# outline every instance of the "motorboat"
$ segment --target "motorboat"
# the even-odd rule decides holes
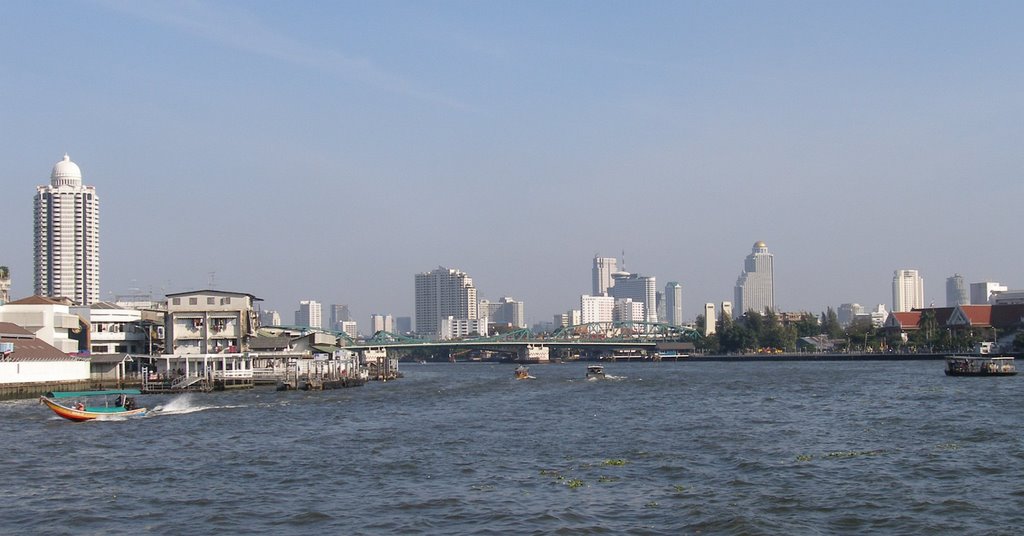
[[[604,371],[603,365],[588,365],[586,373],[586,379],[605,379],[606,375]]]
[[[61,417],[73,421],[79,422],[98,419],[120,418],[142,416],[146,414],[148,408],[138,407],[133,396],[141,394],[139,390],[129,389],[125,390],[110,390],[59,392],[49,392],[40,397],[40,401]],[[58,402],[58,400],[68,400],[71,404]],[[111,397],[115,398],[112,403]]]
[[[1012,376],[1017,374],[1013,356],[989,355],[952,355],[946,357],[945,375],[950,376]]]
[[[527,366],[519,365],[514,371],[514,375],[515,379],[520,380],[531,379],[535,379],[535,377],[529,374],[529,370]]]

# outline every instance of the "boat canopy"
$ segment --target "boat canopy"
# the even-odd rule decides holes
[[[78,398],[96,396],[121,395],[140,395],[141,391],[137,389],[126,389],[122,390],[106,390],[84,391],[52,392],[45,393],[46,397],[55,399],[66,398]]]

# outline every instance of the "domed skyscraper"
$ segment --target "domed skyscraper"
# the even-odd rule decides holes
[[[53,166],[49,185],[38,186],[34,202],[34,291],[37,295],[51,297],[66,297],[81,305],[89,305],[99,300],[99,200],[93,186],[83,186],[81,169],[66,155]]]
[[[763,314],[768,310],[774,310],[774,275],[773,256],[769,251],[764,241],[758,241],[753,245],[752,253],[745,258],[744,270],[738,278],[735,288],[735,304],[734,315],[738,317],[751,310]]]

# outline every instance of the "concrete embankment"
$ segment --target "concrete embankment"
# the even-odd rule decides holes
[[[692,356],[686,360],[693,361],[741,362],[776,362],[799,361],[905,361],[943,360],[949,353],[843,353],[839,354],[809,353],[801,354],[746,354],[724,355],[708,355]]]

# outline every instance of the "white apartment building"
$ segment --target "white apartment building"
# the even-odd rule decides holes
[[[299,308],[295,312],[295,326],[314,328],[318,329],[322,328],[322,307],[320,303],[314,300],[304,300],[299,302]]]
[[[370,333],[376,333],[380,331],[386,331],[384,332],[394,333],[394,319],[392,315],[371,314],[370,322],[371,328]]]
[[[908,312],[916,308],[924,308],[924,283],[917,270],[909,269],[895,270],[892,284],[893,306],[893,312]]]
[[[634,301],[630,298],[619,298],[615,300],[613,312],[613,320],[619,322],[645,322],[645,307],[643,303]]]
[[[100,293],[99,252],[99,199],[94,187],[82,185],[82,174],[80,168],[65,154],[63,160],[54,165],[49,185],[38,186],[34,201],[34,287],[36,295],[50,297],[65,297],[80,305],[89,305],[99,300]]]
[[[487,300],[480,300],[477,317],[480,318],[487,318],[491,324],[508,324],[516,328],[523,328],[527,327],[525,321],[525,313],[524,302],[515,300],[514,298],[506,296],[501,298],[498,302],[491,302]]]
[[[970,303],[976,305],[983,305],[992,303],[994,294],[1008,291],[1008,287],[997,282],[979,282],[970,284]]]
[[[733,318],[733,306],[732,302],[726,301],[722,301],[721,306],[720,315],[723,317],[728,316],[729,318]]]
[[[86,307],[71,307],[71,313],[88,320],[90,327],[89,347],[92,354],[123,354],[146,355],[150,353],[151,343],[148,330],[143,324],[142,311],[121,307],[115,304],[100,301]]]
[[[356,321],[348,321],[341,321],[339,326],[341,331],[345,333],[353,339],[358,339],[358,325]]]
[[[703,334],[705,337],[716,333],[717,318],[715,304],[710,302],[705,304],[704,309],[704,316],[705,324]]]
[[[450,316],[441,320],[441,330],[439,336],[440,340],[448,340],[462,338],[481,336],[487,336],[489,325],[488,319],[484,318],[480,319],[463,319]]]
[[[580,319],[580,323],[584,324],[596,322],[612,322],[615,303],[615,298],[608,296],[599,296],[581,295]]]
[[[247,352],[249,339],[254,336],[258,320],[254,302],[262,300],[250,294],[210,290],[198,290],[167,295],[168,302],[165,323],[166,353],[177,355]]]
[[[751,253],[745,258],[744,269],[738,278],[734,290],[735,316],[741,316],[751,310],[764,314],[768,309],[775,310],[774,293],[774,263],[773,256],[769,251],[764,241],[758,241],[753,245]]]
[[[281,326],[281,317],[279,312],[275,310],[263,310],[260,314],[260,326]]]
[[[460,270],[440,267],[429,272],[415,274],[415,313],[416,331],[423,336],[436,337],[441,335],[441,320],[450,317],[458,319],[478,319],[478,309],[477,290],[473,284],[472,278]]]
[[[556,328],[572,326],[578,325],[582,323],[582,319],[581,310],[577,309],[573,309],[563,313],[554,315],[553,320],[553,326]]]

